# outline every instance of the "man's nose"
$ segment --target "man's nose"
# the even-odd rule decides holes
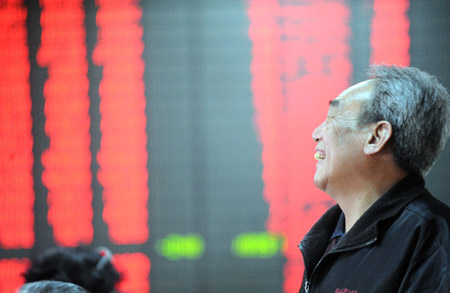
[[[322,127],[323,123],[321,124],[313,131],[312,136],[312,137],[315,142],[319,142],[321,139]]]

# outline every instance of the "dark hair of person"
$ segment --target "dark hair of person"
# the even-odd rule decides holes
[[[32,260],[30,268],[23,274],[27,283],[44,280],[52,280],[72,283],[80,286],[91,292],[113,292],[115,284],[120,280],[120,275],[111,262],[111,253],[107,250],[99,250],[82,247],[71,248],[67,247],[55,247],[46,251],[41,255]]]

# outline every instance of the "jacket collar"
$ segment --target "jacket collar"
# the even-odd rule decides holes
[[[386,221],[396,218],[395,216],[399,214],[404,208],[407,205],[417,197],[423,193],[425,184],[423,177],[419,175],[408,175],[396,184],[381,197],[368,209],[348,232],[348,237],[344,237],[340,246],[354,246],[361,245],[372,239],[376,239],[381,232],[382,234],[381,224]]]
[[[347,233],[337,245],[336,250],[350,249],[363,246],[368,243],[375,241],[383,231],[384,225],[381,224],[394,219],[403,209],[407,205],[417,197],[422,194],[425,189],[425,181],[421,175],[410,174],[401,180],[376,201],[361,217]],[[310,262],[317,263],[322,256],[323,252],[328,244],[328,240],[333,232],[336,224],[342,211],[338,205],[334,205],[324,214],[305,236],[299,246],[304,254],[307,254]],[[305,256],[305,266],[308,261]]]

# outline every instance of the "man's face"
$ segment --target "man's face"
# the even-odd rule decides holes
[[[320,189],[330,194],[337,190],[342,189],[357,182],[356,178],[362,170],[365,155],[363,151],[365,141],[369,138],[368,133],[365,128],[360,129],[356,126],[363,101],[367,100],[373,87],[373,80],[362,82],[351,87],[342,92],[336,99],[330,102],[328,114],[326,119],[322,124],[317,127],[313,133],[313,138],[317,143],[315,158],[318,159],[314,181],[315,185]]]

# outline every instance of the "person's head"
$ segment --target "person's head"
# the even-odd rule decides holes
[[[58,293],[62,292],[79,293],[90,293],[88,291],[78,285],[66,282],[56,281],[48,281],[40,281],[28,283],[25,284],[19,288],[18,293]]]
[[[426,174],[440,153],[450,132],[450,101],[446,91],[435,78],[415,68],[390,66],[372,66],[371,79],[353,86],[343,92],[334,100],[330,102],[328,117],[313,133],[313,139],[318,143],[316,156],[318,164],[314,180],[317,187],[328,192],[329,184],[358,184],[358,177],[375,172],[377,168],[381,170],[388,168],[406,173]]]
[[[450,103],[449,96],[445,88],[440,84],[436,78],[416,68],[410,67],[384,66],[373,66],[370,74],[376,83],[370,100],[364,105],[359,118],[359,125],[364,126],[382,120],[388,121],[391,125],[393,133],[389,144],[392,149],[395,163],[406,172],[424,175],[429,171],[444,147],[450,132]]]
[[[24,274],[26,283],[44,280],[50,280],[68,282],[79,285],[91,292],[113,292],[115,284],[119,281],[120,275],[111,263],[111,254],[106,248],[98,249],[91,249],[84,247],[68,248],[70,247],[55,247],[44,252],[43,254],[32,260],[30,268]]]
[[[356,174],[360,174],[364,169],[365,162],[364,145],[367,139],[367,129],[358,127],[358,119],[363,103],[369,99],[374,85],[373,81],[367,81],[357,84],[345,90],[335,99],[330,102],[327,117],[324,122],[315,129],[313,133],[313,138],[317,143],[316,152],[317,168],[314,180],[315,185],[328,193],[332,193],[345,182]]]

